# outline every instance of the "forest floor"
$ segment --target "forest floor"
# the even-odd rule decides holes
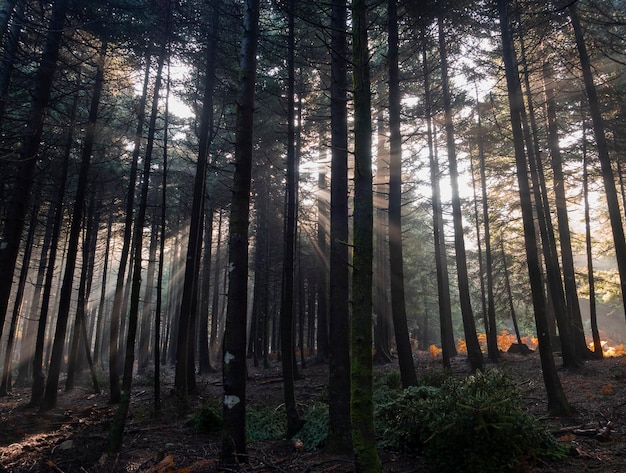
[[[29,406],[30,387],[14,387],[11,395],[0,399],[0,471],[13,473],[50,471],[58,473],[89,472],[142,472],[146,473],[235,471],[217,469],[221,443],[219,435],[197,434],[188,422],[197,406],[206,401],[220,399],[222,390],[220,373],[198,377],[199,394],[188,400],[185,406],[171,394],[172,378],[169,372],[164,379],[162,410],[160,416],[154,416],[152,388],[148,379],[136,379],[122,452],[114,455],[106,453],[108,429],[116,408],[108,404],[108,391],[96,395],[89,386],[78,387],[69,392],[59,392],[58,407],[43,414]],[[547,472],[626,472],[626,358],[620,357],[588,362],[577,371],[560,370],[560,377],[569,401],[578,410],[575,418],[548,418],[551,430],[560,441],[570,446],[571,454],[563,460],[551,462],[538,461],[525,465],[520,471],[532,473]],[[248,451],[250,462],[237,471],[258,472],[353,472],[352,458],[333,456],[320,451],[307,452],[295,448],[289,440],[251,442]],[[538,353],[527,356],[504,354],[501,366],[513,375],[523,392],[527,409],[537,416],[546,416],[546,403]],[[274,362],[270,369],[249,367],[248,405],[281,406],[282,386],[280,363]],[[309,363],[301,372],[303,376],[296,384],[298,403],[309,406],[326,391],[327,365]],[[423,457],[380,450],[384,472],[436,472]],[[417,372],[442,365],[425,351],[416,356]],[[460,355],[454,362],[453,371],[460,375],[467,374],[468,366]],[[376,377],[397,370],[397,364],[375,366]]]

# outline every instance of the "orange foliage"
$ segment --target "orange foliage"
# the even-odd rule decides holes
[[[602,348],[604,357],[618,357],[626,355],[626,350],[623,343],[616,345],[608,340],[602,340],[601,343]],[[588,346],[591,351],[594,351],[594,342],[589,342]]]
[[[431,344],[428,350],[431,356],[431,357],[436,358],[442,351],[442,349],[433,344]]]

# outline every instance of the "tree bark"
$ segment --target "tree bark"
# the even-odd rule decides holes
[[[150,54],[147,52],[142,94],[137,109],[137,125],[135,133],[133,151],[127,191],[122,249],[121,248],[112,309],[110,315],[109,356],[109,373],[110,403],[118,403],[121,398],[121,389],[119,379],[119,357],[120,323],[122,312],[126,306],[123,302],[126,272],[129,258],[132,235],[135,195],[135,189],[138,171],[138,160],[141,149],[141,144],[145,119],[144,116],[148,92],[150,68]]]
[[[441,58],[442,88],[444,107],[446,137],[452,199],[452,207],[457,273],[457,278],[459,289],[460,303],[468,358],[472,371],[481,370],[483,365],[483,357],[477,336],[475,323],[471,303],[464,237],[461,203],[459,194],[456,150],[454,126],[452,116],[451,97],[448,82],[448,72],[446,40],[444,30],[443,19],[439,16],[438,21],[440,60]]]
[[[355,457],[355,471],[360,472],[382,472],[382,466],[376,448],[372,393],[373,368],[372,363],[372,319],[373,297],[372,290],[373,250],[373,201],[372,178],[372,133],[369,58],[367,27],[367,0],[352,0],[352,36],[354,123],[354,154],[355,158],[353,235],[353,274],[352,278],[353,314],[351,329],[351,412],[353,449]]]
[[[350,332],[348,225],[348,144],[347,99],[348,82],[347,73],[348,54],[347,35],[347,4],[341,0],[333,0],[331,6],[331,147],[332,151],[331,166],[330,266],[329,289],[329,429],[326,447],[329,452],[338,453],[349,453],[351,449],[350,426],[350,355],[349,350]]]
[[[142,272],[142,263],[143,235],[148,204],[148,197],[157,119],[159,111],[159,96],[162,83],[163,68],[167,55],[171,22],[171,5],[169,1],[164,1],[160,13],[164,23],[164,31],[159,53],[153,93],[145,154],[140,192],[139,206],[135,217],[133,232],[132,281],[130,291],[130,305],[128,315],[128,325],[125,348],[122,388],[120,402],[112,423],[108,441],[108,451],[113,452],[119,452],[122,446],[124,428],[127,420],[130,403],[135,355],[135,347],[138,322]]]
[[[588,178],[588,162],[587,149],[584,131],[586,127],[583,125],[583,189],[584,211],[585,228],[586,252],[589,292],[590,318],[591,328],[594,346],[593,352],[595,357],[599,359],[603,359],[603,350],[597,322],[597,310],[594,271],[593,266],[592,243],[590,216]]]
[[[221,464],[247,463],[246,448],[246,425],[245,420],[246,392],[246,324],[248,285],[248,262],[249,212],[253,146],[255,90],[257,60],[256,55],[259,31],[259,0],[246,0],[244,4],[244,31],[241,43],[240,64],[240,79],[236,111],[235,150],[235,170],[233,183],[229,235],[229,256],[228,303],[222,352],[223,356],[223,380],[224,390]]]
[[[589,351],[586,344],[576,282],[574,262],[565,188],[565,179],[563,174],[561,153],[559,143],[555,93],[550,64],[546,61],[543,65],[543,83],[546,100],[546,111],[548,138],[548,145],[550,152],[553,175],[553,187],[555,195],[555,200],[563,274],[566,302],[571,323],[573,347],[578,358],[589,358]]]
[[[86,197],[91,159],[97,131],[96,124],[102,91],[104,83],[104,64],[108,44],[105,39],[101,45],[98,57],[97,68],[83,146],[81,153],[81,161],[71,223],[65,267],[61,289],[57,321],[44,396],[41,407],[42,411],[56,407],[59,380],[63,357],[67,325],[69,317],[73,287],[73,282],[78,250],[80,234],[83,223],[84,203]]]
[[[42,58],[36,76],[28,118],[21,143],[17,179],[6,207],[7,211],[0,246],[0,303],[0,338],[6,317],[16,263],[30,195],[37,168],[38,156],[43,129],[46,108],[49,100],[51,88],[59,54],[69,0],[56,0],[53,6],[45,45],[42,54]]]
[[[38,213],[41,206],[41,197],[39,194],[36,198],[32,209],[27,236],[24,246],[24,254],[22,260],[22,267],[20,271],[16,293],[14,299],[14,306],[12,314],[4,357],[2,376],[0,383],[0,397],[3,397],[12,391],[12,363],[14,342],[23,301],[32,252]]]
[[[440,193],[439,178],[440,174],[437,156],[433,141],[432,110],[432,103],[429,66],[427,56],[426,34],[422,30],[422,59],[424,74],[424,88],[430,171],[433,217],[433,229],[436,271],[437,275],[438,298],[440,329],[442,350],[443,366],[449,369],[451,365],[451,358],[457,355],[452,323],[449,274],[448,270],[442,207]]]
[[[286,171],[286,221],[284,226],[283,285],[280,312],[280,325],[284,400],[287,417],[287,438],[292,438],[302,427],[301,420],[297,411],[294,387],[294,333],[295,311],[294,298],[295,254],[297,223],[296,218],[296,195],[297,191],[296,172],[295,119],[295,20],[295,0],[289,0],[287,6],[288,23],[287,84],[287,148]]]
[[[213,136],[213,96],[215,84],[216,53],[217,48],[210,43],[207,47],[207,61],[205,75],[202,107],[199,130],[199,147],[194,186],[190,226],[180,313],[176,359],[175,382],[175,388],[182,394],[195,392],[196,388],[194,361],[195,322],[196,314],[192,309],[196,306],[202,245],[204,201],[206,194],[206,179],[209,149]],[[219,2],[214,7],[211,28],[211,35],[217,38],[219,26]]]
[[[402,231],[402,139],[400,130],[401,120],[401,99],[398,60],[398,24],[396,0],[388,0],[388,50],[389,102],[390,150],[389,169],[389,251],[391,294],[391,305],[398,358],[402,383],[405,388],[417,384],[417,380],[408,330],[404,286],[404,273]]]
[[[521,111],[524,106],[512,36],[509,24],[508,0],[497,0],[500,23],[503,59],[505,67],[510,114],[515,152],[515,157],[523,223],[527,262],[529,274],[543,377],[548,399],[548,411],[555,415],[568,415],[572,414],[572,409],[565,396],[556,368],[551,346],[546,314],[546,304],[541,276],[539,257],[537,250],[537,239],[534,226],[530,188],[528,178],[528,164],[526,160],[521,120]]]
[[[494,293],[493,262],[493,254],[491,246],[491,227],[489,211],[489,200],[487,194],[486,163],[482,122],[479,103],[477,103],[477,124],[478,132],[477,139],[481,188],[481,200],[483,217],[484,237],[486,277],[487,301],[487,319],[490,330],[487,335],[487,339],[489,356],[492,361],[498,361],[500,357],[497,341],[495,299]]]
[[[626,245],[614,174],[611,163],[604,127],[604,123],[594,82],[589,55],[585,44],[583,31],[578,17],[576,4],[572,3],[568,8],[578,50],[593,128],[605,191],[612,230],[621,288],[624,307],[626,310]]]
[[[327,242],[329,211],[328,206],[328,188],[326,178],[326,172],[322,171],[318,174],[317,219],[317,244],[318,248],[317,261],[317,348],[316,362],[327,362],[329,354],[328,311],[328,260],[327,251],[328,247]]]

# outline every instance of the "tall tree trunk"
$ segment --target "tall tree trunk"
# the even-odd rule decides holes
[[[162,177],[161,188],[160,230],[159,253],[156,288],[155,324],[154,337],[154,408],[157,413],[161,411],[161,330],[163,291],[163,281],[165,261],[165,241],[167,233],[167,183],[168,161],[169,125],[169,101],[171,81],[170,68],[170,62],[168,59],[168,68],[166,88],[166,95],[164,116]]]
[[[451,358],[457,355],[453,332],[451,309],[450,286],[446,250],[442,207],[440,195],[439,178],[440,174],[436,152],[433,142],[432,107],[429,66],[427,56],[426,32],[422,30],[422,58],[424,74],[425,103],[430,170],[433,216],[433,227],[435,259],[437,278],[439,314],[443,364],[446,369],[451,367]]]
[[[521,120],[521,112],[524,106],[512,36],[509,24],[508,0],[497,0],[502,39],[503,55],[507,84],[508,98],[511,111],[510,118],[512,126],[516,165],[524,232],[527,261],[540,354],[544,382],[548,399],[548,411],[555,415],[571,415],[572,409],[566,398],[557,372],[551,347],[546,314],[546,304],[543,288],[532,209],[531,194],[528,178],[528,165],[526,159]]]
[[[584,132],[586,127],[583,125],[583,186],[584,213],[585,227],[586,252],[589,292],[590,316],[590,322],[594,346],[593,352],[595,357],[599,359],[603,359],[603,349],[598,328],[597,319],[597,310],[592,250],[592,241],[590,219],[589,192],[588,183],[589,185],[588,161],[586,141]]]
[[[249,210],[252,164],[256,71],[257,61],[256,57],[259,29],[259,0],[247,0],[244,4],[244,31],[241,43],[240,80],[237,101],[235,140],[235,169],[232,193],[229,236],[229,262],[228,303],[222,352],[223,356],[223,383],[224,387],[222,445],[221,460],[223,464],[231,464],[248,461],[246,454],[245,408],[246,402],[246,333],[248,262]]]
[[[530,93],[530,83],[528,77],[523,36],[520,41],[521,62],[523,66],[522,76],[527,93],[528,113],[525,106],[520,111],[520,115],[530,171],[534,201],[537,220],[536,224],[540,235],[546,271],[546,279],[559,329],[559,337],[564,367],[576,367],[580,364],[574,345],[571,328],[572,322],[572,310],[567,304],[557,252],[556,241],[548,197],[545,175],[542,163],[533,103]]]
[[[24,246],[24,254],[22,260],[22,266],[20,271],[16,293],[14,297],[14,306],[12,314],[4,357],[2,376],[0,383],[0,397],[6,396],[12,389],[12,370],[13,348],[24,295],[27,278],[32,252],[38,213],[41,206],[41,196],[37,195],[31,211],[31,216],[26,240]]]
[[[97,68],[92,96],[81,156],[81,160],[69,238],[67,256],[61,289],[57,321],[44,396],[41,408],[44,410],[56,407],[58,386],[64,351],[67,325],[69,318],[72,297],[74,273],[76,265],[80,234],[83,222],[84,204],[87,192],[91,157],[96,137],[96,124],[101,95],[104,83],[104,63],[107,51],[107,41],[103,40],[99,51]]]
[[[89,205],[86,216],[83,235],[82,250],[82,262],[80,276],[76,314],[68,352],[67,373],[65,388],[66,391],[73,390],[76,372],[83,366],[80,362],[84,358],[79,359],[79,351],[82,346],[82,331],[86,330],[85,315],[87,308],[91,287],[95,257],[97,237],[100,215],[100,208],[96,208],[96,199],[93,194],[89,200]],[[87,351],[91,350],[89,346],[84,347]]]
[[[150,54],[146,52],[146,59],[144,79],[142,93],[137,109],[137,125],[135,133],[129,180],[127,191],[122,249],[121,248],[113,302],[110,318],[109,353],[109,375],[110,403],[118,403],[121,398],[121,389],[119,379],[119,359],[120,321],[122,312],[126,306],[123,302],[125,279],[131,245],[134,211],[135,191],[138,169],[138,160],[141,149],[141,144],[145,119],[144,115],[146,106],[148,92],[150,68]]]
[[[113,218],[113,212],[111,212],[109,216],[107,227],[107,234],[105,242],[105,249],[103,257],[103,263],[101,287],[97,314],[96,318],[95,337],[94,355],[93,360],[95,364],[98,364],[102,355],[104,318],[105,308],[107,301],[107,282],[109,263],[109,258],[111,250],[111,242]]]
[[[33,381],[30,404],[39,405],[43,396],[45,387],[45,376],[43,372],[44,354],[44,349],[46,341],[46,333],[51,296],[53,289],[53,284],[61,227],[63,223],[63,212],[69,164],[74,140],[73,127],[70,127],[66,134],[64,150],[59,177],[58,188],[58,193],[56,197],[56,202],[50,204],[55,207],[53,217],[50,249],[47,264],[47,269],[43,286],[43,291],[41,305],[41,311],[39,316],[36,340],[33,358]],[[74,124],[78,104],[79,94],[75,92],[69,115],[70,123]],[[80,74],[78,80],[80,85]]]
[[[318,176],[317,219],[317,280],[317,348],[316,362],[328,362],[329,350],[328,315],[328,258],[327,251],[328,247],[327,242],[329,213],[328,204],[329,197],[325,171],[321,171]]]
[[[150,346],[152,326],[154,310],[153,311],[154,303],[153,296],[155,283],[156,263],[156,257],[158,245],[158,235],[159,223],[155,217],[150,224],[151,229],[148,256],[148,264],[146,272],[145,288],[144,292],[143,303],[140,315],[138,354],[138,374],[145,374],[149,366],[150,360]]]
[[[123,434],[127,418],[130,402],[135,356],[135,346],[138,321],[142,273],[142,263],[143,235],[148,204],[148,195],[150,184],[150,176],[159,107],[159,96],[161,89],[163,68],[168,50],[172,4],[167,0],[163,3],[159,13],[164,22],[164,31],[158,59],[151,108],[140,193],[140,200],[134,223],[133,236],[132,281],[130,295],[130,305],[128,315],[128,326],[125,349],[122,390],[120,402],[112,423],[108,441],[108,449],[112,452],[119,452],[122,446]]]
[[[562,161],[559,143],[555,93],[550,64],[546,61],[543,65],[543,83],[546,100],[546,109],[548,140],[548,145],[550,152],[553,175],[553,186],[555,198],[563,274],[566,301],[571,321],[572,337],[577,357],[588,358],[590,354],[586,344],[576,283],[574,263],[565,189],[565,180],[562,167]]]
[[[24,10],[25,1],[19,1],[13,14],[11,23],[11,27],[4,42],[2,59],[0,67],[0,123],[2,123],[4,118],[6,107],[8,103],[8,95],[12,77],[17,61],[18,48],[23,29],[23,21],[22,17]],[[6,2],[1,2],[0,5],[9,5],[11,3],[16,3],[16,0],[9,0]],[[2,15],[2,7],[0,6],[0,18]]]
[[[347,33],[347,8],[344,0],[332,0],[331,7],[331,147],[332,152],[331,165],[330,257],[329,293],[329,429],[326,447],[329,452],[338,453],[349,453],[351,449],[350,426],[350,355],[349,351],[350,329],[348,239],[348,144],[347,99],[348,80],[347,76],[348,56]]]
[[[253,304],[250,325],[251,334],[249,338],[252,339],[253,361],[255,367],[257,367],[262,356],[264,343],[264,328],[265,322],[268,316],[267,311],[267,292],[268,270],[269,261],[267,261],[267,256],[269,243],[268,226],[270,199],[266,192],[267,181],[264,179],[258,183],[259,189],[259,194],[266,194],[264,199],[258,205],[258,218],[256,219],[255,242],[253,261],[254,275],[253,298]],[[214,299],[215,307],[214,311],[215,317],[215,327],[217,327],[218,308],[217,303]],[[219,285],[219,272],[215,272],[215,283]]]
[[[504,239],[501,237],[500,243],[501,247],[503,270],[505,281],[505,286],[510,313],[517,341],[522,354],[528,354],[529,350],[523,344],[516,315],[510,280],[510,273],[507,264],[507,259],[504,246]]]
[[[218,215],[218,222],[215,257],[213,280],[213,289],[211,307],[211,329],[209,343],[211,353],[214,353],[218,338],[218,321],[220,317],[220,308],[219,304],[220,300],[220,290],[221,286],[220,281],[221,255],[222,237],[222,223],[224,210],[220,209]]]
[[[202,275],[200,292],[199,296],[200,300],[198,340],[198,358],[199,374],[206,374],[213,371],[210,361],[209,335],[210,295],[211,284],[210,284],[212,264],[212,238],[213,234],[214,210],[210,199],[206,199],[205,204],[205,222],[203,248],[201,270]]]
[[[391,306],[389,298],[390,282],[390,272],[388,231],[389,223],[388,215],[389,199],[389,153],[387,149],[387,143],[385,107],[380,106],[377,111],[376,122],[377,133],[376,154],[376,173],[374,177],[374,303],[373,311],[376,316],[374,328],[374,364],[381,364],[390,363],[393,359],[391,353],[392,323]],[[381,82],[379,86],[379,94],[383,97],[385,84]]]
[[[611,163],[604,127],[604,121],[601,114],[599,101],[593,78],[590,61],[585,42],[582,28],[578,17],[576,4],[572,3],[568,8],[578,50],[593,128],[603,180],[612,230],[621,288],[624,306],[626,310],[626,243],[617,193],[614,174]]]
[[[488,324],[491,329],[487,336],[489,356],[492,361],[496,361],[500,358],[497,343],[496,318],[493,270],[493,253],[491,247],[491,228],[489,212],[489,200],[487,194],[486,161],[484,146],[484,138],[480,108],[477,96],[477,126],[478,132],[477,139],[481,188],[481,200],[483,216],[484,238],[485,254],[487,301],[487,316]]]
[[[398,52],[398,24],[396,0],[388,0],[388,49],[389,101],[390,151],[389,170],[389,250],[391,294],[391,305],[401,378],[403,387],[416,385],[417,381],[408,330],[404,286],[404,271],[402,241],[402,191],[401,187],[402,179],[402,138],[400,130],[401,120],[401,97],[399,81]]]
[[[296,195],[297,191],[296,172],[295,119],[295,20],[295,0],[289,0],[287,6],[288,23],[287,84],[287,144],[286,175],[286,219],[284,230],[283,281],[284,285],[281,298],[280,317],[280,326],[282,357],[283,387],[285,406],[287,417],[287,437],[291,438],[299,431],[302,425],[297,411],[294,387],[294,333],[293,328],[295,319],[294,290],[296,232],[297,228],[296,215]]]
[[[45,226],[46,229],[39,257],[39,263],[32,302],[30,309],[30,316],[25,319],[24,333],[20,347],[20,362],[16,382],[22,381],[32,376],[32,366],[36,341],[38,312],[40,313],[42,292],[51,245],[54,226],[55,210],[55,205],[49,203]]]
[[[442,90],[443,96],[448,159],[451,185],[451,193],[457,273],[457,278],[459,289],[460,303],[468,358],[472,371],[481,370],[483,365],[483,357],[477,336],[475,322],[471,303],[464,237],[461,203],[458,184],[458,175],[454,127],[452,115],[451,97],[448,82],[449,78],[448,73],[447,52],[446,41],[443,22],[443,18],[439,15],[438,20],[439,44],[442,79]]]
[[[202,228],[204,208],[204,201],[206,194],[206,178],[208,163],[208,155],[213,133],[213,98],[215,83],[216,54],[217,48],[212,44],[208,44],[204,88],[199,130],[199,146],[195,177],[190,226],[180,313],[176,358],[175,387],[181,394],[195,392],[196,388],[194,361],[195,321],[196,317],[194,309],[197,300],[202,241]],[[214,5],[210,35],[214,38],[218,37],[220,6],[219,2]]]
[[[7,212],[4,225],[2,239],[0,243],[0,288],[0,338],[6,317],[16,263],[30,195],[37,168],[39,147],[43,131],[44,120],[60,49],[69,0],[56,0],[53,5],[46,41],[42,54],[42,58],[36,75],[27,124],[24,130],[19,159],[17,179],[13,187],[11,196],[6,206]]]
[[[372,393],[373,368],[372,363],[372,319],[373,221],[372,156],[371,146],[372,138],[371,100],[367,24],[367,0],[352,0],[352,32],[354,104],[354,150],[355,162],[353,223],[354,227],[352,292],[353,314],[351,329],[351,412],[353,449],[355,457],[355,471],[360,472],[382,472],[382,466],[376,448]]]

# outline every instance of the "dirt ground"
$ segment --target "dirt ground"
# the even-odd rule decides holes
[[[188,400],[186,409],[170,394],[172,383],[169,374],[164,377],[162,413],[157,417],[152,410],[153,394],[149,380],[137,380],[134,387],[130,416],[121,453],[114,455],[105,453],[108,429],[116,407],[108,404],[108,391],[96,395],[88,385],[59,393],[58,407],[44,414],[29,406],[30,386],[14,387],[11,395],[0,399],[0,472],[20,473],[25,472],[140,472],[149,473],[230,471],[217,469],[221,444],[219,437],[195,433],[187,421],[194,407],[204,400],[221,398],[221,374],[198,377],[199,394]],[[569,400],[579,413],[572,419],[549,419],[552,430],[560,441],[570,446],[571,456],[559,462],[538,462],[524,466],[525,473],[626,472],[626,359],[620,357],[588,362],[581,369],[574,371],[560,370],[561,380]],[[290,441],[253,442],[249,446],[250,463],[236,471],[263,472],[352,472],[351,458],[328,455],[321,451],[296,451]],[[527,356],[504,354],[501,366],[517,379],[527,402],[527,408],[537,416],[545,416],[546,404],[538,353]],[[277,407],[282,403],[282,388],[279,362],[268,369],[249,367],[248,404],[260,404]],[[298,402],[305,406],[321,396],[326,388],[327,366],[311,363],[300,372],[303,376],[296,384]],[[435,472],[424,459],[417,456],[380,451],[384,472]],[[416,356],[418,372],[441,364],[425,351]],[[461,356],[454,360],[454,371],[460,375],[467,373],[467,364]],[[398,369],[395,364],[375,367],[377,376]]]

